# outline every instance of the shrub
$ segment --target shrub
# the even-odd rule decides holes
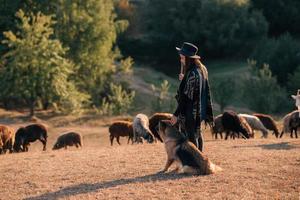
[[[283,88],[278,85],[276,78],[273,77],[268,65],[264,64],[261,68],[258,69],[255,61],[250,61],[249,64],[251,68],[251,76],[245,77],[243,81],[243,100],[249,108],[257,112],[268,113],[278,113],[284,111],[288,108],[287,101],[286,101],[288,97],[286,92]]]
[[[108,115],[114,114],[115,115],[122,114],[126,114],[131,108],[135,95],[135,91],[133,91],[127,92],[127,91],[123,89],[121,85],[116,85],[112,83],[111,82],[109,90],[109,94],[105,97],[103,99],[100,105],[101,105],[99,111],[101,114]]]
[[[175,98],[172,98],[172,97],[169,92],[170,86],[169,82],[166,80],[165,80],[161,83],[160,87],[156,87],[156,86],[152,84],[151,86],[153,93],[153,97],[154,95],[155,99],[152,103],[152,107],[153,111],[160,112],[172,112],[174,111],[175,103]]]
[[[217,78],[211,81],[212,85],[211,83],[212,90],[211,88],[212,94],[212,99],[218,103],[220,107],[220,111],[223,112],[225,107],[231,103],[233,103],[234,99],[236,99],[236,89],[237,91],[236,83],[234,79],[234,77],[227,77],[225,78]]]

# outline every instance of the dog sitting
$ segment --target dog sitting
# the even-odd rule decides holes
[[[166,164],[164,168],[161,172],[166,172],[173,163],[174,161],[177,162],[178,166],[176,169],[179,173],[184,173],[201,175],[205,175],[212,174],[218,171],[221,171],[222,169],[209,161],[207,157],[203,155],[193,143],[189,142],[187,138],[182,134],[174,127],[171,124],[169,120],[162,120],[159,124],[159,134],[163,141],[164,142],[167,154],[167,160]]]

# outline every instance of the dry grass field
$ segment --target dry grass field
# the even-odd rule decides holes
[[[225,141],[221,140],[212,140],[209,130],[205,132],[205,153],[212,162],[222,167],[223,171],[213,175],[205,176],[193,176],[181,175],[171,172],[164,174],[156,174],[163,168],[166,158],[164,147],[162,143],[137,145],[127,145],[125,138],[121,140],[122,145],[110,146],[108,136],[108,125],[112,119],[86,117],[68,117],[60,116],[49,118],[41,116],[49,129],[48,147],[46,152],[42,152],[42,145],[38,142],[32,144],[27,153],[0,155],[0,199],[6,200],[15,199],[26,199],[30,200],[45,199],[170,199],[290,199],[300,200],[300,139],[291,139],[286,136],[280,140],[270,135],[268,139],[260,139],[259,132],[256,138],[246,141],[241,139]],[[61,133],[69,130],[73,130],[83,133],[84,146],[81,150],[73,147],[66,150],[51,151],[52,146],[57,136]],[[17,128],[21,125],[28,124],[19,114],[1,111],[0,122],[6,124],[10,124]]]

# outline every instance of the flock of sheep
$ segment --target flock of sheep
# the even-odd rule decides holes
[[[211,127],[211,132],[213,137],[218,138],[219,134],[223,140],[223,133],[225,133],[225,141],[229,137],[233,138],[237,137],[250,138],[254,138],[254,131],[260,131],[264,138],[268,137],[268,130],[272,131],[275,136],[281,138],[284,133],[289,133],[293,139],[293,132],[298,139],[297,130],[300,126],[300,112],[296,110],[286,115],[283,119],[283,128],[280,134],[275,122],[271,116],[263,114],[255,114],[251,115],[247,114],[238,114],[232,111],[227,111],[222,114],[215,117],[213,127]],[[158,140],[163,142],[158,133],[157,128],[160,120],[170,120],[173,115],[169,113],[155,113],[149,118],[143,114],[136,115],[132,121],[116,121],[111,124],[109,128],[110,140],[112,146],[115,138],[118,144],[120,144],[120,137],[128,137],[128,142],[137,143],[142,143],[144,140],[150,143],[156,142]],[[26,152],[31,143],[38,140],[43,143],[43,150],[46,150],[47,138],[47,128],[41,124],[33,124],[19,128],[16,132],[10,127],[6,125],[0,125],[0,154],[5,153],[9,151],[10,153],[23,151]],[[57,140],[52,149],[54,150],[64,148],[71,146],[82,147],[82,137],[79,133],[73,132],[68,132],[58,137]]]
[[[45,152],[46,148],[48,135],[47,134],[47,129],[44,125],[40,124],[32,124],[25,127],[20,127],[15,133],[13,128],[5,125],[0,125],[0,154],[5,154],[8,150],[10,153],[17,152],[27,152],[30,145],[30,143],[34,142],[38,140],[43,144],[43,149]],[[56,142],[53,147],[53,151],[54,150],[62,148],[67,148],[67,146],[71,146],[75,145],[77,147],[82,146],[82,136],[78,133],[72,132],[68,132],[58,137]]]
[[[241,136],[244,138],[254,138],[254,131],[259,131],[262,133],[262,137],[267,138],[268,136],[268,130],[272,131],[272,132],[277,138],[282,137],[284,133],[290,133],[290,137],[293,138],[293,133],[295,133],[295,137],[298,138],[297,129],[300,128],[300,116],[297,110],[287,114],[283,119],[283,129],[280,133],[274,120],[270,115],[260,114],[255,114],[251,115],[247,114],[238,114],[232,111],[227,111],[215,117],[213,127],[211,127],[212,136],[217,139],[219,134],[223,140],[223,133],[225,133],[225,141],[229,137],[233,138]],[[172,114],[168,113],[155,113],[148,119],[147,115],[142,114],[138,114],[132,121],[117,121],[112,124],[109,128],[111,146],[115,137],[119,145],[120,144],[119,140],[121,136],[122,137],[127,136],[129,141],[140,143],[143,139],[150,143],[157,140],[162,141],[157,131],[157,127],[160,120],[168,120],[172,118]]]

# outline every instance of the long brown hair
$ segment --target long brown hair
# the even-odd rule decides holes
[[[201,59],[195,58],[191,58],[186,56],[185,59],[185,64],[183,68],[183,73],[185,74],[192,65],[194,64],[200,69],[202,76],[206,79],[208,79],[208,72],[205,66],[200,60]]]

